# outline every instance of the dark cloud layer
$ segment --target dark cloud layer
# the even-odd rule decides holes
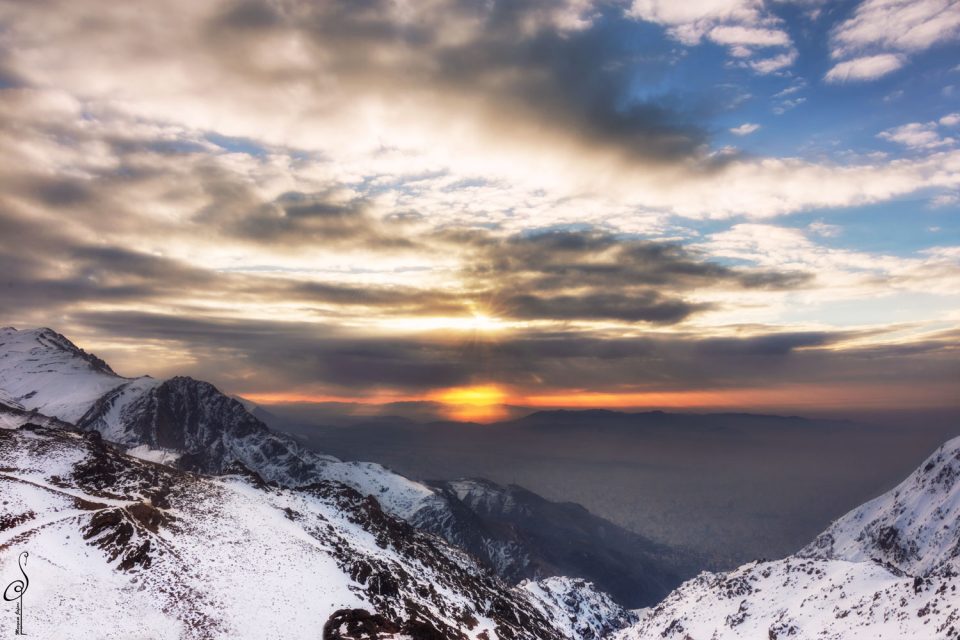
[[[810,278],[805,274],[739,270],[713,264],[674,245],[620,238],[592,231],[560,232],[502,238],[484,231],[448,232],[408,237],[403,223],[390,223],[390,240],[382,242],[383,225],[365,216],[363,203],[334,204],[318,195],[285,194],[282,215],[268,219],[246,217],[248,209],[218,201],[212,207],[228,212],[227,216],[201,214],[195,221],[214,235],[247,234],[251,224],[248,241],[274,242],[269,225],[296,225],[306,219],[312,231],[296,226],[284,228],[302,245],[321,252],[359,244],[382,251],[411,249],[441,254],[454,252],[462,257],[462,275],[465,285],[427,288],[395,285],[354,284],[298,278],[296,274],[210,271],[176,259],[77,238],[47,229],[44,224],[0,212],[0,228],[20,241],[0,250],[0,259],[10,266],[0,278],[11,307],[68,308],[70,304],[123,303],[168,304],[173,310],[185,300],[223,300],[297,304],[329,316],[348,308],[370,307],[382,316],[465,316],[479,309],[506,319],[555,321],[598,320],[668,325],[679,323],[711,306],[686,300],[686,294],[702,288],[800,287]],[[258,213],[271,204],[253,208]]]
[[[502,239],[480,234],[453,237],[477,248],[476,258],[466,266],[466,276],[480,287],[497,282],[497,290],[491,292],[497,311],[508,316],[527,319],[550,318],[565,320],[586,319],[675,324],[712,307],[706,304],[690,302],[683,297],[686,292],[717,287],[738,288],[787,289],[803,286],[811,281],[811,275],[804,273],[735,269],[705,260],[674,244],[618,237],[608,233],[580,230],[531,234]]]
[[[260,382],[248,391],[285,391],[315,384],[332,391],[354,396],[392,388],[414,393],[438,388],[494,381],[523,388],[557,389],[582,388],[587,381],[592,389],[625,390],[679,390],[691,388],[737,389],[769,386],[773,374],[778,384],[896,383],[904,368],[912,369],[916,382],[940,383],[960,374],[955,352],[956,334],[943,334],[912,345],[837,349],[829,348],[861,335],[853,332],[790,332],[724,339],[657,333],[622,338],[592,331],[522,332],[483,342],[405,336],[364,335],[333,326],[298,323],[189,318],[137,313],[82,313],[75,321],[100,333],[121,335],[130,340],[166,341],[199,359],[195,373],[243,392],[244,381],[230,378],[231,363],[255,363],[270,383],[268,389]]]

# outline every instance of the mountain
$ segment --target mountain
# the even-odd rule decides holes
[[[465,517],[462,521],[472,521],[471,532],[482,532],[484,538],[507,541],[516,553],[500,556],[496,554],[499,548],[486,552],[480,541],[458,540],[462,546],[478,554],[509,582],[517,582],[530,577],[561,575],[585,579],[601,586],[618,601],[638,606],[658,601],[685,578],[696,574],[696,566],[690,556],[664,545],[658,544],[594,515],[578,504],[553,502],[516,485],[502,486],[483,479],[463,479],[447,482],[428,483],[451,503],[465,505],[469,511],[469,520]],[[420,527],[449,539],[455,537],[436,525],[441,521],[417,523]]]
[[[531,596],[535,607],[548,619],[560,628],[565,637],[602,640],[608,637],[610,633],[628,626],[636,621],[637,617],[635,613],[623,609],[607,596],[596,591],[592,584],[583,580],[566,577],[553,577],[538,581],[523,581],[518,588]]]
[[[599,635],[634,618],[587,584],[555,583],[509,588],[466,554],[384,512],[376,500],[339,483],[322,481],[292,489],[275,486],[238,465],[219,478],[198,475],[130,457],[103,441],[98,433],[26,424],[0,432],[0,576],[20,577],[18,563],[21,552],[27,551],[29,586],[24,596],[24,630],[32,636],[46,638],[256,639],[273,638],[476,640],[596,640]],[[3,615],[0,628],[12,631],[14,616]],[[580,630],[571,626],[572,617],[586,621]],[[575,598],[568,607],[558,592]]]
[[[112,371],[106,363],[76,347],[66,338],[49,329],[24,330],[0,329],[0,388],[13,405],[71,423],[86,431],[95,431],[142,459],[174,465],[181,470],[220,475],[238,463],[270,482],[290,488],[321,481],[343,483],[362,494],[374,496],[387,514],[404,519],[419,529],[437,535],[475,556],[511,583],[560,575],[589,580],[630,607],[654,603],[693,572],[694,561],[594,516],[574,505],[553,503],[520,488],[473,482],[472,487],[482,488],[488,499],[478,500],[479,490],[461,491],[468,483],[433,486],[410,480],[376,463],[348,462],[303,448],[292,438],[272,431],[241,404],[208,383],[181,376],[162,381],[150,377],[124,378]],[[500,514],[490,509],[499,504]]]
[[[81,418],[89,406],[124,380],[115,374],[105,362],[79,348],[63,336],[49,329],[18,331],[11,327],[0,328],[0,387],[6,397],[21,407],[39,411],[48,416],[73,423]]]
[[[612,635],[617,640],[671,639],[716,640],[747,638],[841,640],[860,638],[899,640],[909,638],[929,640],[960,638],[960,437],[946,443],[896,488],[841,517],[802,551],[779,561],[750,563],[728,573],[705,573],[681,586],[661,603],[645,613],[637,624]]]

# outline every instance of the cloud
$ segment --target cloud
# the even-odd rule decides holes
[[[952,146],[955,142],[954,138],[942,136],[938,130],[938,121],[923,123],[910,123],[881,132],[878,137],[885,140],[903,145],[912,149],[934,149]],[[954,114],[950,114],[939,121],[939,126],[950,126]],[[960,123],[960,117],[956,120]]]
[[[688,2],[662,2],[658,0],[634,0],[627,14],[637,19],[664,25],[671,37],[688,46],[694,46],[705,40],[727,47],[731,57],[747,60],[757,54],[757,50],[764,51],[770,48],[792,48],[792,40],[784,28],[784,23],[759,0],[699,0]],[[745,65],[759,74],[767,74],[789,67],[796,61],[796,51],[789,52],[749,62]]]
[[[850,18],[836,26],[831,32],[831,56],[836,59],[851,58],[835,65],[826,75],[826,80],[832,82],[875,79],[897,70],[906,64],[908,55],[923,51],[940,44],[957,40],[960,36],[960,5],[949,0],[862,0]]]
[[[197,4],[180,1],[161,9],[151,2],[141,2],[137,13],[101,7],[95,24],[84,19],[88,12],[77,3],[56,2],[3,15],[27,80],[37,86],[59,86],[87,100],[103,101],[138,118],[171,121],[196,129],[215,129],[222,135],[257,139],[262,142],[327,150],[342,156],[388,149],[458,157],[451,144],[498,147],[505,153],[523,154],[536,140],[578,153],[657,165],[681,162],[700,155],[707,137],[691,114],[679,113],[660,96],[638,101],[632,85],[636,73],[660,73],[669,63],[666,43],[647,38],[624,41],[589,2],[574,0],[474,3],[451,0],[400,4],[383,0],[368,3],[224,2]],[[29,36],[41,28],[53,36],[41,43]]]
[[[793,65],[796,60],[798,55],[795,49],[776,56],[754,60],[749,62],[749,67],[759,74],[765,75],[777,72]]]
[[[745,136],[753,133],[762,127],[758,124],[754,123],[744,123],[736,127],[730,129],[730,132],[736,135],[741,136]]]
[[[825,81],[833,83],[840,83],[872,80],[893,72],[904,66],[905,58],[901,55],[885,53],[860,57],[835,64],[826,74]]]
[[[960,194],[956,193],[947,193],[945,194],[940,194],[931,199],[930,206],[934,208],[950,207],[960,203]],[[939,226],[935,229],[939,230]]]
[[[689,253],[678,245],[627,239],[596,231],[554,232],[499,238],[473,235],[471,241],[477,250],[464,266],[464,276],[469,284],[498,316],[509,318],[547,320],[613,320],[631,323],[642,322],[666,325],[679,323],[710,307],[684,298],[686,293],[710,289],[790,289],[803,286],[811,277],[803,272],[741,269],[725,267]]]
[[[777,272],[797,272],[813,274],[816,280],[803,290],[809,304],[833,300],[866,300],[895,295],[898,290],[949,296],[960,294],[960,274],[957,255],[951,250],[906,257],[865,252],[819,244],[801,230],[764,224],[742,223],[711,236],[695,246],[713,256],[743,261],[747,264]],[[819,235],[829,237],[823,230],[814,223],[810,230]]]
[[[539,330],[519,331],[491,340],[428,340],[418,336],[381,336],[342,330],[338,327],[267,320],[234,320],[214,317],[192,318],[137,312],[117,314],[87,312],[77,316],[78,325],[103,336],[124,335],[134,344],[151,344],[164,349],[192,354],[191,374],[210,379],[231,392],[295,392],[377,398],[386,393],[419,395],[437,388],[494,382],[528,393],[565,390],[629,392],[710,389],[764,388],[800,385],[902,385],[904,372],[911,371],[914,385],[930,384],[945,393],[942,382],[960,374],[953,352],[956,336],[945,332],[908,343],[848,346],[877,331],[780,331],[747,336],[703,336],[652,332],[621,336],[601,331],[553,332]],[[255,379],[249,376],[253,364],[260,373]],[[109,352],[98,350],[98,354],[116,362]]]
[[[819,236],[828,238],[837,237],[842,234],[842,226],[827,223],[821,220],[819,220],[809,224],[807,228],[812,233]]]
[[[727,45],[741,45],[745,47],[768,47],[789,46],[791,42],[789,37],[785,32],[775,29],[755,28],[738,25],[721,25],[712,28],[707,35],[710,40],[718,44]]]
[[[960,113],[952,113],[944,116],[939,119],[938,122],[941,126],[948,127],[952,127],[957,126],[960,122]]]
[[[939,44],[957,39],[960,35],[960,7],[948,0],[863,0],[850,18],[837,26],[831,33],[834,57],[840,57],[874,47],[890,50],[908,52],[922,51]]]
[[[636,101],[637,74],[658,74],[666,64],[666,44],[611,38],[614,19],[596,17],[597,8],[579,3],[464,5],[438,0],[436,15],[418,5],[413,14],[341,5],[186,4],[181,11],[162,11],[145,2],[143,23],[130,24],[128,12],[104,10],[95,32],[76,2],[62,4],[60,13],[27,9],[8,15],[9,39],[24,78],[59,90],[21,89],[0,97],[7,121],[21,123],[30,134],[7,140],[5,150],[11,166],[43,166],[41,172],[72,175],[107,192],[145,198],[171,222],[187,211],[199,221],[217,218],[237,238],[279,243],[336,238],[357,248],[389,244],[396,235],[386,216],[411,210],[429,225],[482,225],[516,233],[532,218],[544,227],[581,221],[614,225],[620,231],[653,233],[672,215],[695,217],[771,217],[824,206],[854,206],[956,181],[949,157],[935,170],[936,159],[840,166],[791,158],[766,158],[712,151],[702,115],[662,96]],[[353,216],[300,215],[284,193],[355,208]],[[717,5],[709,15],[758,16],[754,5],[728,10]],[[54,34],[41,44],[27,36],[41,30]],[[165,189],[163,175],[178,175],[177,189]],[[799,103],[798,99],[774,107],[778,113]],[[91,225],[105,225],[89,206]]]
[[[869,336],[829,330],[822,306],[844,296],[911,308],[913,295],[955,295],[956,258],[946,253],[893,256],[822,246],[831,226],[783,227],[773,223],[778,216],[887,201],[905,194],[950,194],[960,188],[960,151],[946,145],[920,146],[901,158],[814,159],[754,156],[711,147],[712,109],[698,97],[660,91],[679,47],[651,27],[624,20],[617,5],[557,0],[509,2],[187,2],[104,5],[51,1],[0,7],[5,57],[0,112],[0,308],[6,324],[49,324],[108,348],[138,374],[147,348],[160,373],[189,371],[221,381],[230,391],[307,384],[374,394],[383,388],[424,389],[492,378],[519,385],[586,383],[611,389],[624,380],[681,388],[684,378],[722,386],[724,368],[738,372],[729,383],[766,383],[751,365],[738,369],[735,357],[791,364]],[[781,21],[759,2],[646,3],[670,32],[721,45],[760,73],[784,70],[796,58]],[[488,317],[496,332],[471,329],[474,317]],[[945,321],[931,302],[922,326]],[[696,363],[705,353],[712,359],[700,378]],[[954,126],[949,114],[936,127]]]
[[[960,114],[950,113],[937,120],[933,120],[929,122],[913,122],[880,132],[876,137],[897,143],[916,150],[928,150],[953,146],[956,141],[952,138],[941,134],[938,128],[950,128],[960,123]]]

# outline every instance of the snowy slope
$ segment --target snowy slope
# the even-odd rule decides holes
[[[646,612],[638,624],[612,635],[615,640],[677,639],[690,640],[713,640],[758,638],[802,640],[901,640],[906,639],[931,640],[960,637],[960,579],[957,570],[960,534],[958,499],[960,483],[960,437],[945,444],[898,487],[843,516],[800,553],[779,561],[750,563],[726,574],[704,573],[680,587],[656,607]]]
[[[25,630],[34,637],[68,640],[75,638],[340,638],[352,624],[380,625],[383,638],[572,639],[548,619],[528,591],[505,587],[463,553],[384,514],[376,502],[338,483],[320,483],[294,490],[276,488],[241,470],[218,479],[194,475],[125,457],[93,434],[32,427],[0,432],[0,578],[18,578],[17,555],[27,550],[30,585],[25,601]],[[0,616],[0,636],[12,635],[13,616]]]
[[[15,404],[9,404],[0,399],[0,429],[15,429],[27,424],[34,424],[51,428],[70,428],[73,426],[68,423],[46,416],[35,411],[26,410]]]
[[[27,409],[37,410],[49,416],[70,422],[78,421],[91,405],[105,393],[127,381],[114,373],[106,363],[78,348],[63,336],[49,329],[17,330],[7,326],[0,329],[0,387],[7,398]]]
[[[804,556],[855,561],[874,560],[888,565],[910,575],[960,573],[958,558],[960,552],[960,437],[945,444],[904,481],[890,492],[863,505],[838,520],[799,554]]]
[[[615,631],[623,628],[636,621],[636,615],[617,604],[607,595],[599,591],[590,583],[583,580],[564,577],[552,577],[537,581],[524,581],[518,587],[533,596],[534,604],[544,615],[562,629],[566,637],[579,638],[586,640],[602,640]]]
[[[95,430],[101,433],[106,440],[121,444],[135,444],[143,442],[143,435],[133,430],[139,411],[139,407],[150,394],[162,382],[148,376],[123,381],[97,398],[75,422],[87,430]]]

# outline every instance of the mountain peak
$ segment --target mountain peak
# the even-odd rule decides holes
[[[96,400],[109,391],[125,383],[127,379],[119,376],[100,358],[83,350],[64,336],[46,327],[18,330],[11,327],[0,330],[0,387],[10,399],[26,409],[39,411],[49,416],[72,423],[76,422]]]
[[[4,344],[8,344],[12,341],[26,347],[34,349],[38,346],[48,350],[58,351],[80,359],[87,363],[91,369],[110,375],[117,376],[110,366],[102,359],[78,346],[65,336],[48,327],[41,327],[29,329],[17,329],[11,326],[0,329],[0,340]]]

